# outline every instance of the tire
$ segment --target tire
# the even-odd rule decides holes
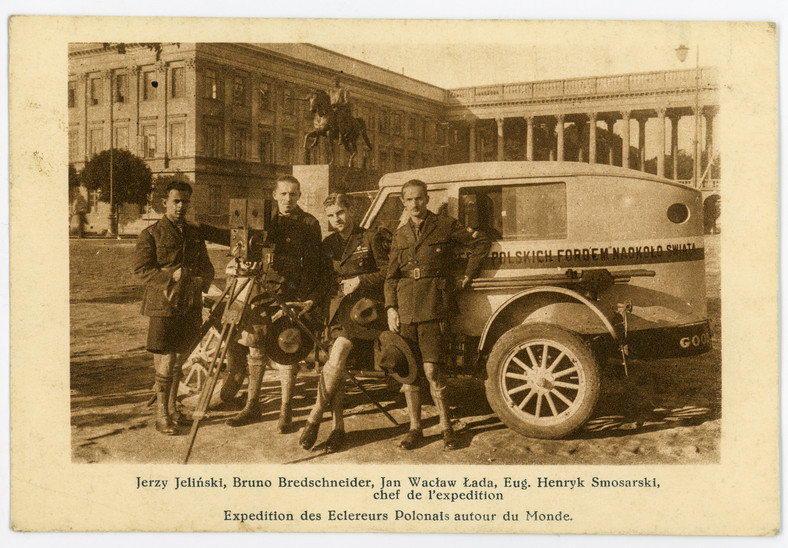
[[[505,333],[494,345],[487,361],[486,395],[491,408],[508,427],[527,437],[553,439],[564,437],[581,427],[590,417],[598,400],[600,388],[599,366],[591,349],[574,333],[553,325],[541,324],[518,325]],[[542,358],[547,348],[546,359]]]

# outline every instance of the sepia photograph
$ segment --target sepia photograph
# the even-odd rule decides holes
[[[154,33],[136,18],[15,18],[10,25],[12,56],[36,58],[22,32],[33,23],[57,26],[52,65],[59,86],[43,104],[11,91],[12,121],[50,113],[54,138],[46,150],[35,132],[18,140],[27,162],[55,188],[45,228],[58,308],[37,310],[58,320],[61,334],[37,348],[29,314],[13,319],[25,352],[51,352],[58,364],[20,372],[12,348],[12,408],[22,420],[37,377],[58,387],[50,445],[65,485],[105,471],[113,478],[96,499],[132,496],[157,504],[194,492],[212,518],[200,525],[142,515],[101,524],[79,520],[78,530],[215,530],[318,531],[777,533],[777,483],[763,500],[762,521],[726,522],[730,497],[708,521],[677,520],[673,529],[654,525],[676,509],[622,527],[591,518],[616,499],[649,501],[633,516],[687,488],[697,501],[737,462],[743,415],[727,413],[749,395],[763,402],[761,428],[776,424],[777,346],[762,345],[764,374],[741,394],[730,391],[747,375],[736,331],[740,295],[731,283],[749,270],[731,257],[740,252],[742,155],[736,144],[743,99],[758,117],[776,109],[776,29],[768,23],[444,21],[289,21],[274,33],[272,21],[183,20],[179,29],[159,20]],[[731,51],[746,41],[761,57],[762,95],[750,96]],[[776,148],[764,148],[751,195],[776,193]],[[768,253],[776,251],[776,211],[765,210],[750,235]],[[30,519],[31,499],[11,496],[27,531],[59,529],[63,521]],[[775,433],[745,475],[777,471]],[[22,245],[17,231],[29,210],[12,192],[12,253]],[[13,462],[39,443],[27,438],[11,448]],[[759,291],[776,299],[776,279],[766,277]],[[283,503],[275,506],[249,502],[269,493]],[[777,318],[748,311],[754,326]],[[759,327],[770,342],[775,326]]]
[[[318,45],[221,43],[71,43],[68,54],[72,458],[79,462],[179,460],[186,451],[195,462],[291,461],[540,464],[584,463],[611,464],[718,462],[721,415],[719,242],[722,159],[714,142],[719,110],[719,70],[699,62],[701,44],[678,43],[659,64],[673,69],[521,81],[501,67],[497,81],[447,89]],[[432,46],[434,64],[471,52],[466,46]],[[511,46],[486,50],[485,60],[510,58]],[[410,63],[423,48],[401,48],[399,54]],[[536,45],[526,50],[536,62],[546,55]],[[428,222],[421,236],[415,223]]]

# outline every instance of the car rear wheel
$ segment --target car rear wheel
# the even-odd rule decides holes
[[[503,422],[512,429],[528,437],[551,439],[563,437],[578,429],[589,419],[598,400],[600,388],[599,367],[592,351],[576,334],[553,325],[531,324],[517,326],[506,332],[494,345],[487,361],[488,378],[485,384],[487,398],[492,408]]]

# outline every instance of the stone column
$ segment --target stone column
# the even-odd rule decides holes
[[[596,131],[597,113],[593,112],[588,114],[589,120],[589,163],[592,164],[596,163]]]
[[[557,161],[564,161],[564,114],[560,114],[556,116],[557,122],[557,134],[556,157]]]
[[[645,171],[645,131],[647,119],[648,118],[642,117],[637,118],[638,126],[638,145],[639,167],[639,171]]]
[[[140,83],[141,67],[136,65],[130,68],[129,76],[129,80],[130,103],[134,105],[133,116],[133,124],[134,131],[129,134],[129,150],[134,151],[138,155],[141,148],[140,141],[141,137],[140,132],[139,114],[141,97],[140,96]]]
[[[525,119],[527,124],[526,143],[526,161],[534,161],[534,116],[526,116]]]
[[[706,123],[705,144],[706,156],[707,165],[711,162],[712,158],[714,140],[713,142],[713,126],[715,115],[715,111],[709,107],[703,110]],[[702,167],[706,169],[707,166]]]
[[[232,132],[233,92],[232,72],[228,67],[224,66],[220,68],[220,75],[222,82],[222,87],[224,103],[223,126],[223,138],[222,157],[226,158],[228,157],[232,158],[233,154]],[[279,146],[281,143],[279,136],[279,128],[275,126],[275,133],[274,138],[277,145],[274,153],[278,153]],[[277,99],[275,103],[277,111],[280,102]],[[273,162],[276,163],[276,158]]]
[[[259,91],[260,79],[259,73],[254,72],[250,72],[249,77],[249,92],[251,112],[250,140],[249,147],[248,161],[257,162],[261,161],[259,151],[260,133],[259,129],[260,115],[259,107],[260,105],[260,95]],[[304,153],[302,143],[296,142],[296,150],[299,158]],[[302,116],[299,115],[299,121]]]
[[[469,162],[476,162],[476,120],[472,118],[469,121]]]
[[[678,179],[677,169],[678,171],[678,123],[680,119],[679,115],[670,116],[671,124],[671,146],[672,168],[672,177],[674,180]]]
[[[614,128],[615,120],[611,119],[606,120],[608,139],[608,165],[613,165],[614,159],[614,151],[613,147],[614,137]]]
[[[159,85],[157,95],[157,99],[162,106],[160,111],[162,114],[159,119],[157,135],[157,147],[164,157],[165,163],[165,167],[168,167],[169,149],[168,120],[169,84],[168,80],[169,74],[167,62],[161,61],[155,64]],[[161,136],[161,148],[159,148],[158,136]]]
[[[665,161],[665,121],[666,109],[663,107],[657,109],[658,121],[658,131],[657,154],[657,176],[662,177],[666,176],[664,167]]]
[[[621,111],[623,123],[622,132],[622,167],[630,168],[630,117],[631,111]]]
[[[80,85],[81,85],[83,89],[82,111],[83,117],[83,121],[81,130],[83,134],[83,161],[86,162],[90,160],[90,151],[88,150],[89,142],[88,113],[88,107],[90,99],[90,94],[89,90],[90,80],[88,73],[84,73],[79,76]]]
[[[504,118],[502,115],[498,115],[495,120],[497,125],[497,161],[504,161]]]

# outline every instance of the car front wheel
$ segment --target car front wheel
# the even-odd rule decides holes
[[[554,439],[564,437],[582,426],[590,417],[598,400],[600,388],[599,367],[592,351],[576,334],[556,326],[543,324],[518,325],[506,332],[494,345],[487,361],[488,376],[485,386],[488,401],[500,419],[509,427],[527,437]]]

